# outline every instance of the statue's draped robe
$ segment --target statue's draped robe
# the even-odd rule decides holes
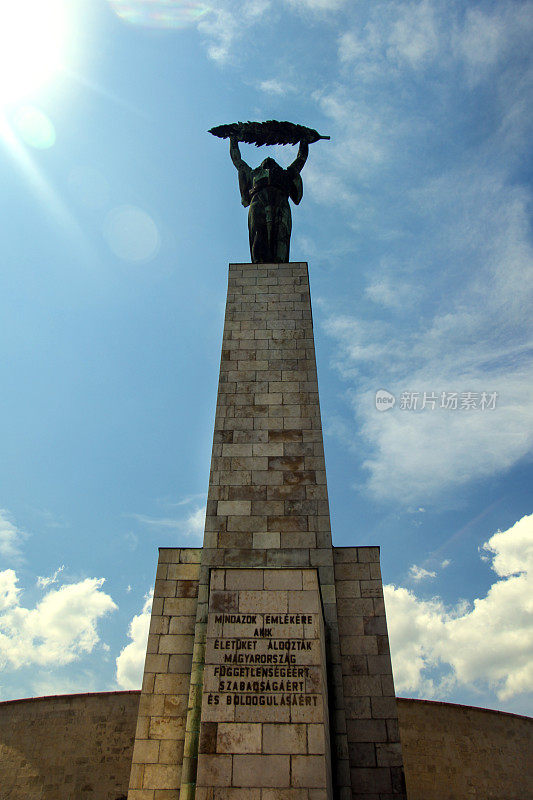
[[[242,205],[249,206],[248,222],[251,257],[253,263],[287,263],[289,259],[289,252],[292,221],[288,198],[292,199],[295,204],[299,204],[303,195],[303,183],[298,171],[290,167],[284,169],[271,159],[267,169],[263,164],[254,169],[242,162],[238,171]]]

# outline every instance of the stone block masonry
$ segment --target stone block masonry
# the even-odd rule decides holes
[[[210,572],[217,567],[257,569],[313,568],[317,570],[324,617],[326,660],[341,673],[336,611],[333,561],[307,264],[301,263],[285,264],[230,264],[205,530],[200,576],[197,621],[180,799],[186,800],[193,795],[196,783]],[[329,683],[330,716],[338,718],[332,760],[333,786],[349,790],[350,778],[342,695],[342,681]]]
[[[391,664],[378,547],[351,547],[347,548],[333,548],[345,711],[352,790],[352,799],[359,800],[381,797],[401,797],[406,792],[396,703]]]
[[[140,691],[124,691],[32,698],[0,702],[0,786],[5,800],[118,800],[127,794]],[[397,698],[397,703],[409,800],[522,800],[533,797],[533,771],[531,755],[533,719],[489,710],[429,701]],[[277,800],[278,789],[243,788],[235,796],[245,800],[262,797],[266,800]],[[287,724],[287,737],[275,729],[280,751],[290,738],[293,750],[302,750],[302,738]],[[251,751],[257,747],[256,728],[246,730],[246,741]],[[264,742],[272,743],[272,730],[264,724]],[[159,790],[159,797],[176,797],[167,790]],[[213,790],[213,797],[223,797],[226,789]],[[318,747],[313,737],[307,737],[313,750]],[[295,789],[293,799],[298,798],[303,790]]]
[[[208,800],[213,787],[226,787],[227,798],[239,797],[243,788],[257,789],[274,788],[288,792],[297,790],[300,799],[332,796],[324,631],[316,569],[211,569],[211,579],[202,704],[196,795],[199,800]]]
[[[130,778],[128,800],[162,800],[166,798],[178,798],[185,737],[185,728],[193,650],[201,553],[200,549],[182,549],[160,548],[149,633]]]
[[[117,800],[123,796],[128,784],[139,698],[137,691],[53,696],[0,702],[0,799],[5,800]]]
[[[390,695],[391,674],[389,652],[369,652],[377,645],[379,620],[377,600],[381,586],[379,578],[346,577],[335,563],[331,537],[307,264],[230,264],[204,541],[197,573],[197,599],[177,595],[179,579],[169,575],[170,564],[179,565],[178,551],[169,551],[167,573],[156,586],[154,617],[186,614],[188,633],[166,630],[150,638],[147,665],[147,693],[153,686],[180,696],[188,692],[185,717],[181,708],[171,726],[153,722],[184,749],[178,764],[165,761],[167,749],[155,744],[149,728],[134,765],[136,785],[131,785],[129,800],[235,800],[244,796],[264,800],[322,800],[326,798],[388,800],[406,796],[393,770],[400,769],[399,738],[394,739],[394,694]],[[296,670],[308,668],[302,689],[284,693],[303,697],[303,705],[261,705],[227,699],[248,692],[226,691],[225,677],[214,673],[216,656],[215,641],[255,640],[258,654],[268,655],[267,635],[251,631],[251,622],[226,622],[224,618],[247,614],[262,618],[258,631],[270,628],[264,615],[316,615],[311,623],[276,623],[272,638],[291,642],[308,641],[313,630],[313,662],[294,664]],[[384,669],[384,673],[365,672],[366,684],[347,672],[352,666],[350,648],[361,647],[364,657],[383,655],[381,662],[365,661],[366,669]],[[188,648],[190,678],[182,672],[182,681],[165,683],[165,673],[175,655],[184,656],[183,648]],[[352,742],[387,744],[387,754],[375,744],[373,764],[360,765]],[[351,559],[354,565],[367,556],[374,572],[379,566],[376,548],[358,548]],[[322,719],[306,719],[309,698],[316,696]],[[353,717],[356,697],[369,702],[368,716]],[[161,701],[149,699],[146,716],[160,717]],[[350,605],[360,633],[348,633]],[[373,607],[358,605],[355,584]],[[250,696],[274,698],[276,691],[250,692]],[[324,752],[312,752],[319,741],[330,742]],[[294,751],[284,752],[282,743],[293,739]],[[156,623],[163,630],[167,623],[161,619]],[[318,688],[311,692],[312,675]],[[350,710],[344,692],[350,692]],[[338,599],[338,586],[345,595]]]

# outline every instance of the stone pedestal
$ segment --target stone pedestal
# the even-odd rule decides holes
[[[154,600],[153,633],[150,637],[129,800],[323,800],[327,798],[385,800],[405,798],[398,730],[377,547],[332,548],[307,265],[295,264],[231,264],[230,270],[204,541],[202,550],[161,550]],[[259,656],[258,661],[233,659],[237,654]],[[268,656],[295,656],[285,661],[267,660]],[[195,567],[185,579],[182,562]]]

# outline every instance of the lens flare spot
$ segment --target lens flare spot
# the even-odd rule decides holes
[[[125,205],[113,209],[107,216],[104,227],[104,234],[112,251],[121,259],[131,262],[141,262],[151,260],[159,250],[160,244],[160,237],[158,229],[152,218],[143,210],[135,206]]]
[[[110,6],[121,19],[130,24],[156,28],[182,28],[195,23],[205,15],[211,9],[208,5],[198,2],[186,2],[182,0],[109,0]]]
[[[56,134],[54,126],[50,119],[41,111],[35,107],[31,106],[25,106],[20,108],[14,113],[13,120],[13,126],[22,140],[27,144],[37,149],[47,149],[53,146],[56,140]]]

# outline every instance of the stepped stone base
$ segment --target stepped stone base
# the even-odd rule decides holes
[[[332,669],[325,661],[324,629],[317,568],[211,568],[208,623],[201,701],[201,721],[198,746],[197,800],[317,800],[333,797],[357,800],[397,800],[405,796],[401,751],[377,547],[333,548],[341,665]],[[193,649],[201,549],[160,549],[150,628],[150,632],[136,734],[128,800],[179,800]],[[310,650],[289,650],[293,657],[290,689],[277,693],[223,683],[234,676],[221,675],[220,665],[235,667],[243,662],[223,659],[224,654],[253,653],[268,655],[269,635],[253,636],[255,627],[279,635],[276,641],[310,642]],[[332,789],[331,759],[348,762],[350,788]],[[255,650],[235,649],[234,643],[257,639]],[[345,738],[336,731],[339,710],[346,720]],[[335,709],[331,694],[344,697],[344,707]],[[269,705],[287,694],[289,703]],[[256,619],[252,621],[230,621],[239,616]],[[270,623],[271,617],[291,618]],[[337,752],[347,740],[347,752]]]
[[[352,794],[353,800],[381,800],[405,797],[405,786],[398,720],[387,629],[379,557],[379,547],[334,548],[335,579],[342,671],[342,679]]]
[[[196,615],[201,549],[175,549],[161,548],[159,553],[146,658],[133,753],[128,800],[178,800],[184,747]]]

